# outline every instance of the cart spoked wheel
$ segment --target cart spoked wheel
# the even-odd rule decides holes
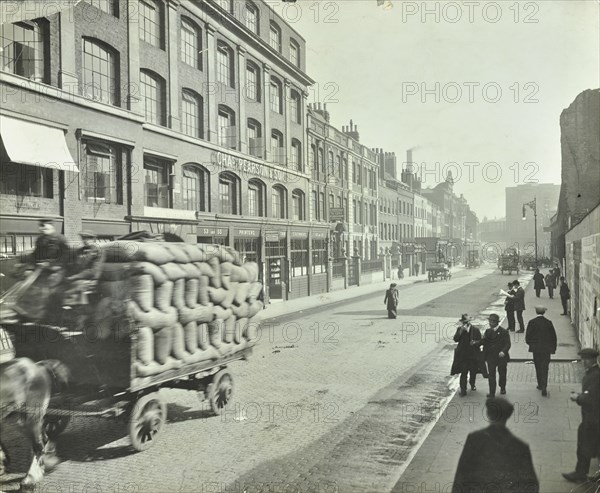
[[[221,415],[223,411],[231,399],[233,392],[233,379],[230,373],[226,370],[222,370],[215,374],[212,381],[207,388],[207,395],[212,411],[216,416]]]
[[[71,418],[70,416],[66,415],[45,415],[43,422],[43,429],[45,434],[49,439],[53,440],[57,438],[66,428]]]
[[[143,396],[134,404],[129,423],[129,434],[132,445],[137,451],[143,451],[153,446],[160,436],[167,418],[167,411],[166,404],[156,391]]]

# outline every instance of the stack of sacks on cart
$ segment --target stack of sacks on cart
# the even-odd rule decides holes
[[[220,359],[234,354],[254,344],[258,334],[258,317],[264,305],[258,298],[263,285],[258,281],[258,267],[256,263],[242,263],[239,253],[228,247],[217,245],[156,242],[135,242],[122,240],[104,244],[105,258],[99,289],[103,297],[97,308],[96,317],[99,333],[105,336],[115,328],[108,313],[115,315],[114,304],[127,298],[126,305],[120,305],[137,327],[137,350],[135,368],[138,377],[150,376],[191,363]]]

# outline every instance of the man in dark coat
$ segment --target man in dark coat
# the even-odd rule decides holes
[[[568,315],[568,301],[570,298],[570,290],[562,275],[560,278],[560,285],[559,292],[563,309],[563,313],[560,315]]]
[[[384,302],[386,304],[388,312],[388,318],[393,319],[397,318],[397,311],[398,299],[399,297],[396,283],[391,283],[390,288],[386,292]]]
[[[70,285],[65,293],[63,306],[67,307],[72,305],[87,304],[87,298],[86,294],[94,290],[96,283],[100,276],[102,266],[104,259],[104,253],[95,242],[97,238],[95,234],[84,230],[80,234],[84,245],[79,249],[75,265],[75,272],[68,276],[66,280]]]
[[[529,321],[526,332],[525,341],[529,346],[529,352],[533,352],[533,359],[535,367],[537,380],[537,388],[542,391],[542,396],[547,396],[547,388],[548,372],[551,355],[556,352],[557,344],[557,338],[555,329],[551,321],[544,317],[547,308],[541,306],[535,306],[537,317]]]
[[[484,358],[487,364],[489,391],[488,397],[495,397],[496,387],[497,383],[496,378],[496,372],[498,372],[499,378],[498,383],[501,390],[501,394],[506,394],[506,385],[507,365],[510,360],[508,352],[511,346],[511,342],[509,332],[499,325],[499,316],[493,312],[488,318],[489,326],[486,330],[480,343],[483,345]]]
[[[502,398],[487,399],[486,406],[487,413],[490,424],[487,428],[468,434],[457,468],[452,489],[452,493],[466,493],[490,491],[533,493],[539,492],[539,485],[533,464],[530,450],[528,445],[513,435],[506,427],[506,423],[512,414],[514,409],[511,403]]]
[[[537,298],[538,296],[539,299],[541,290],[545,289],[544,278],[543,274],[536,268],[533,276],[534,284],[534,288]]]
[[[525,309],[525,303],[524,301],[525,293],[518,280],[513,280],[513,288],[514,294],[507,295],[507,298],[511,298],[513,301],[514,310],[516,313],[520,329],[515,332],[521,333],[525,332],[525,326],[522,313]]]
[[[514,304],[514,300],[513,296],[515,292],[513,288],[513,283],[512,281],[508,283],[508,289],[507,293],[511,296],[507,296],[505,300],[505,310],[507,314],[508,326],[508,331],[515,331],[515,323]]]
[[[460,396],[466,396],[467,392],[467,375],[469,372],[469,381],[472,391],[476,390],[476,373],[481,372],[480,365],[480,357],[481,351],[478,343],[481,339],[481,331],[470,323],[471,319],[467,314],[463,314],[459,322],[460,324],[454,336],[454,341],[458,343],[454,353],[454,358],[451,371],[451,375],[460,374]]]
[[[39,220],[39,224],[40,236],[37,238],[34,250],[31,254],[24,257],[24,262],[33,264],[38,263],[49,263],[51,267],[64,267],[68,262],[68,245],[65,237],[57,232],[53,223],[52,219],[45,218]]]
[[[578,428],[577,439],[577,462],[575,471],[570,473],[563,473],[564,478],[573,482],[586,481],[592,457],[597,457],[600,453],[600,370],[597,359],[599,354],[597,350],[590,348],[581,349],[579,354],[583,361],[585,372],[582,381],[582,393],[572,392],[570,399],[581,407],[582,421]]]
[[[556,280],[553,271],[549,271],[549,272],[545,277],[545,281],[549,296],[550,299],[553,299],[554,290],[556,287]]]

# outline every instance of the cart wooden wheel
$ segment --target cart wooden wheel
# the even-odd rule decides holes
[[[143,396],[134,404],[129,421],[129,434],[132,445],[137,451],[143,451],[148,449],[157,441],[161,434],[167,417],[167,411],[166,404],[156,391]]]
[[[66,415],[48,415],[48,414],[44,416],[43,425],[43,429],[45,434],[49,439],[53,440],[57,438],[66,428],[72,416]]]
[[[215,415],[221,415],[223,411],[231,399],[233,392],[233,379],[230,373],[226,370],[222,370],[215,374],[212,381],[207,388],[207,395],[212,411]]]

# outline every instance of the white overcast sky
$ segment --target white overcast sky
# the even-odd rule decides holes
[[[535,179],[542,183],[560,183],[561,154],[559,116],[581,91],[600,87],[600,49],[599,4],[596,0],[580,1],[419,2],[392,0],[393,9],[378,8],[376,0],[299,0],[294,8],[281,3],[270,4],[307,40],[307,72],[316,82],[307,102],[327,101],[332,123],[339,128],[351,119],[358,125],[361,143],[395,152],[401,162],[405,161],[405,149],[415,147],[413,160],[430,170],[425,186],[435,186],[444,169],[457,169],[447,163],[458,163],[461,175],[455,186],[456,193],[463,193],[479,217],[503,217],[505,208],[504,188]],[[469,179],[469,165],[463,163],[472,163],[473,177]],[[423,86],[434,92],[424,95]],[[487,162],[487,169],[487,180],[482,171]],[[423,18],[424,9],[440,14],[429,13]]]

